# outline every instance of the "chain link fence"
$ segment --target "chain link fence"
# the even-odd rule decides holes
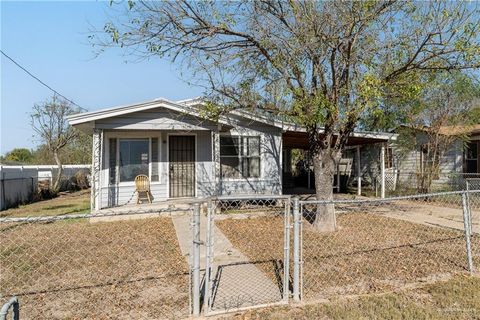
[[[189,289],[189,271],[188,260],[180,250],[170,212],[158,212],[147,217],[130,213],[126,214],[70,215],[51,217],[17,218],[0,218],[0,297],[3,302],[13,296],[18,297],[22,311],[22,319],[83,318],[136,318],[149,319],[186,317],[190,314]]]
[[[377,200],[306,201],[300,202],[302,248],[301,253],[302,268],[301,277],[302,288],[301,295],[303,299],[312,300],[338,295],[384,292],[419,282],[441,279],[455,273],[473,271],[473,266],[480,263],[480,246],[478,212],[479,208],[476,202],[468,207],[466,194],[462,192],[445,193],[409,196]],[[472,192],[469,200],[478,198],[478,193]]]
[[[112,210],[98,214],[0,219],[0,302],[4,303],[14,296],[19,298],[23,318],[134,318],[138,319],[181,318],[199,314],[212,315],[264,306],[287,304],[290,299],[312,301],[337,295],[385,292],[421,282],[443,279],[457,273],[476,272],[480,265],[480,192],[471,180],[469,191],[428,194],[381,199],[318,201],[302,201],[285,196],[267,196],[223,197],[204,199],[178,207],[147,212],[140,207],[123,211]]]
[[[250,196],[248,197],[223,197],[211,200],[207,205],[206,268],[205,281],[206,285],[205,298],[205,310],[207,314],[224,313],[254,307],[287,303],[289,295],[290,225],[290,198],[283,196]]]
[[[412,195],[420,193],[426,193],[425,189],[429,185],[427,189],[431,192],[438,192],[459,191],[466,190],[466,185],[470,182],[472,184],[477,186],[477,188],[472,188],[472,190],[480,188],[480,174],[476,173],[459,173],[453,172],[445,173],[441,173],[435,176],[431,180],[431,184],[423,183],[425,184],[422,188],[422,180],[429,180],[427,176],[419,172],[399,171],[398,170],[385,172],[385,192],[387,196],[393,196]],[[380,174],[375,177],[373,188],[374,194],[379,197],[381,193],[381,176]],[[366,186],[364,191],[368,191],[368,186]]]

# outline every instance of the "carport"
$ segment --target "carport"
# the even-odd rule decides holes
[[[397,135],[392,133],[360,131],[355,131],[348,140],[345,151],[353,152],[355,160],[355,169],[351,165],[350,159],[342,157],[342,159],[337,167],[336,174],[336,182],[334,188],[340,193],[340,176],[343,174],[354,174],[357,184],[357,194],[361,196],[362,188],[362,163],[369,160],[361,158],[361,147],[368,145],[373,145],[380,148],[380,171],[381,197],[385,198],[385,151],[388,142],[393,141],[397,139]],[[292,161],[292,150],[296,149],[305,150],[309,149],[308,137],[304,128],[293,126],[283,131],[282,135],[283,161],[283,177],[284,185],[288,185],[288,180],[291,175]],[[315,189],[309,176],[307,180],[308,184],[307,189],[314,192]],[[289,190],[294,193],[296,186]]]

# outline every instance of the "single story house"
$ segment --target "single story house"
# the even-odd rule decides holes
[[[93,135],[92,172],[92,210],[96,210],[131,203],[135,196],[134,178],[142,173],[149,177],[154,202],[175,198],[191,198],[218,195],[283,194],[282,176],[291,168],[290,151],[295,148],[309,149],[308,138],[303,128],[263,115],[253,114],[242,111],[233,111],[227,116],[222,116],[215,122],[202,116],[202,100],[198,98],[179,101],[171,101],[161,98],[150,101],[69,116],[69,123],[76,128]],[[348,141],[348,147],[360,153],[360,146],[375,144],[381,145],[383,150],[387,142],[396,138],[393,133],[355,132]],[[359,175],[357,184],[360,190],[361,183]]]
[[[462,136],[462,138],[453,139],[451,144],[447,151],[440,157],[439,162],[440,169],[438,175],[432,180],[432,186],[434,190],[461,190],[465,188],[465,183],[466,179],[480,179],[480,124],[476,125],[464,126],[446,126],[441,128],[439,132],[441,135],[452,136]],[[428,161],[426,154],[427,151],[424,146],[427,140],[426,134],[421,130],[415,130],[416,147],[414,150],[404,151],[397,143],[397,141],[390,141],[385,151],[385,167],[387,178],[387,190],[391,190],[406,187],[415,188],[417,176],[423,173]]]

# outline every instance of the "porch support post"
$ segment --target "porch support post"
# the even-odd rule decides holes
[[[215,189],[213,195],[217,195],[215,196],[221,195],[220,164],[220,133],[219,135],[220,129],[220,124],[219,124],[216,131],[212,131],[212,146],[213,152],[212,156],[214,164],[214,178],[215,184],[214,189]]]
[[[340,181],[341,177],[340,170],[340,164],[341,158],[337,164],[337,193],[340,193]]]
[[[385,198],[385,145],[383,142],[381,145],[380,155],[381,179],[381,198]]]
[[[101,191],[101,175],[102,161],[103,139],[103,130],[99,129],[94,129],[93,133],[92,150],[92,156],[91,179],[91,211],[95,211],[100,209]]]
[[[357,195],[361,196],[361,185],[362,181],[361,172],[361,159],[360,146],[358,146],[356,147],[357,163]]]

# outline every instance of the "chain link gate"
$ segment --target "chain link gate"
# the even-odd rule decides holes
[[[290,293],[290,226],[290,197],[284,196],[249,196],[247,197],[220,197],[210,200],[207,204],[206,239],[206,251],[204,309],[205,315],[210,315],[281,304],[287,304]]]

